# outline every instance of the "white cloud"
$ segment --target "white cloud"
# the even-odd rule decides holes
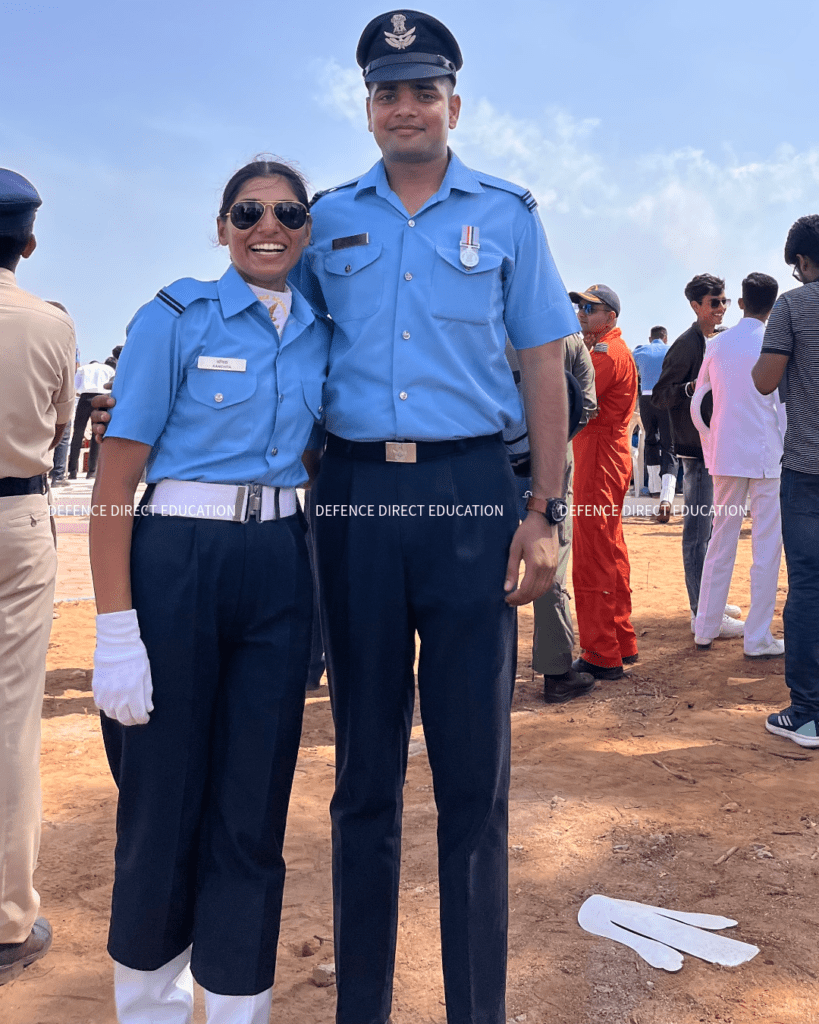
[[[364,110],[366,92],[360,68],[342,67],[334,58],[327,61],[314,61],[311,66],[321,90],[314,96],[316,103],[334,117],[348,121],[358,128],[366,129]]]

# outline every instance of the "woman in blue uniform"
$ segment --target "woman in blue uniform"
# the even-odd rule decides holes
[[[192,974],[206,991],[208,1024],[268,1024],[285,869],[282,853],[286,813],[299,742],[310,641],[312,594],[303,520],[293,489],[307,479],[301,458],[321,409],[330,327],[285,280],[311,237],[306,189],[298,174],[285,164],[256,162],[241,169],[226,185],[217,222],[219,242],[230,250],[231,266],[216,283],[184,279],[162,290],[131,321],[113,392],[117,402],[100,456],[91,527],[91,557],[98,613],[93,689],[119,794],[115,877],[108,949],[115,962],[115,994],[120,1024],[189,1024],[192,1018]],[[146,464],[149,489],[135,517],[125,514]]]

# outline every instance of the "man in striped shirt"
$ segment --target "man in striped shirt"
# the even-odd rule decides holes
[[[816,630],[816,610],[819,605],[819,359],[819,214],[799,218],[790,229],[785,246],[785,260],[802,286],[781,295],[769,317],[760,357],[752,371],[755,387],[764,395],[778,387],[786,405],[788,423],[784,444],[780,495],[783,541],[788,571],[789,591],[783,616],[785,647],[785,679],[791,693],[791,706],[767,718],[766,729],[806,747],[819,747],[819,635]]]

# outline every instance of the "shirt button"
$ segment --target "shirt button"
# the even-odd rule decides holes
[[[284,401],[284,397],[286,397],[282,394],[280,394],[279,397],[279,401],[280,403]]]
[[[402,334],[402,338],[405,340],[409,340],[411,336],[410,332],[405,330]]]
[[[319,414],[323,412],[323,405],[319,405],[318,410]]]
[[[404,278],[407,282],[412,280],[412,275],[409,271],[404,274]]]
[[[271,450],[271,455],[276,456],[278,453],[278,449],[279,448],[275,447]]]
[[[407,399],[408,398],[408,394],[406,392],[402,391],[401,393],[400,391],[399,397],[402,401]]]
[[[408,222],[408,226],[413,227],[415,226],[415,221],[414,219],[410,219]]]
[[[221,393],[217,393],[214,395],[214,399],[217,403],[221,403],[223,400],[223,394]]]
[[[350,273],[352,269],[351,264],[350,266],[349,264],[345,266],[345,271],[346,273]]]

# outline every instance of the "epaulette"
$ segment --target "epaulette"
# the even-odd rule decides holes
[[[360,179],[357,177],[341,184],[315,193],[310,201],[309,206],[312,209],[316,202],[326,195],[333,193],[341,189],[347,188],[357,184]]]
[[[608,343],[603,342],[599,342],[593,346],[592,351],[604,353],[608,352]]]
[[[503,190],[511,193],[519,197],[527,207],[530,212],[534,212],[538,205],[536,200],[528,189],[503,179],[480,172],[475,172],[476,176],[480,182]]]
[[[180,316],[191,303],[201,298],[216,299],[218,295],[216,281],[201,281],[191,278],[183,278],[160,290],[156,295],[156,299],[162,302],[171,312],[175,316]]]

